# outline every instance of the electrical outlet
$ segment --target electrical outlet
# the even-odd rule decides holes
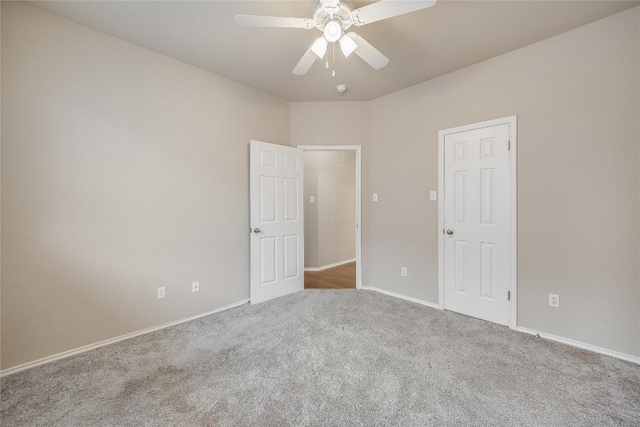
[[[312,204],[316,203],[315,202],[315,198],[314,196],[310,196],[309,202]]]
[[[401,276],[403,277],[407,277],[407,269],[406,267],[402,267],[401,270]]]
[[[199,292],[200,288],[199,283],[199,281],[195,281],[193,282],[192,283],[192,293]]]
[[[559,295],[555,294],[549,294],[549,306],[559,308],[560,306],[560,299]]]
[[[377,202],[378,200],[378,193],[373,193],[373,194],[372,198],[373,202]]]
[[[164,299],[166,296],[166,288],[164,287],[158,287],[157,290],[157,299]]]

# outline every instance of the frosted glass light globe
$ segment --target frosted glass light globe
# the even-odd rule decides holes
[[[339,40],[341,36],[342,32],[342,26],[337,20],[333,20],[328,22],[325,26],[324,31],[324,36],[328,42],[335,42]]]

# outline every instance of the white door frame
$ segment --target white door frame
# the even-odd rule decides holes
[[[361,145],[298,145],[298,147],[304,151],[354,151],[356,156],[355,175],[356,217],[356,289],[360,289],[362,286],[362,270],[361,255],[362,251],[361,244],[362,239],[361,224]]]
[[[509,166],[511,206],[511,228],[512,232],[511,263],[511,282],[509,286],[511,301],[509,308],[509,317],[508,324],[511,329],[517,329],[517,115],[511,116],[438,131],[438,191],[440,195],[438,199],[438,271],[439,293],[439,304],[442,309],[446,309],[444,281],[444,238],[442,230],[444,230],[444,143],[446,135],[505,124],[509,124],[510,162]]]

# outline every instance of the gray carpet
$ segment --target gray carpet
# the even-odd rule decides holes
[[[337,291],[309,290],[256,306],[246,305],[5,377],[1,385],[1,418],[3,426],[149,426],[153,425],[190,426],[343,426],[513,425],[578,426],[640,425],[640,366],[522,334],[503,327],[453,313],[443,312],[369,291]]]

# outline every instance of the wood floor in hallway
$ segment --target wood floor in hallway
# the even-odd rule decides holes
[[[305,271],[305,289],[356,289],[356,262],[353,262],[336,267],[316,272]]]

